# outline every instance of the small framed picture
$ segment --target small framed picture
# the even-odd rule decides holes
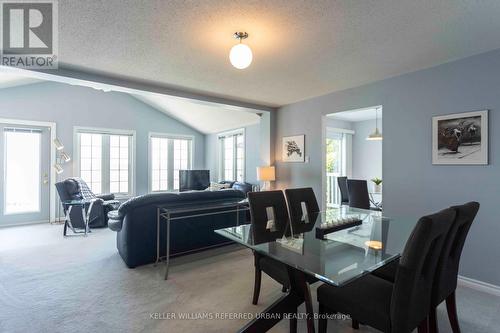
[[[305,135],[298,135],[294,136],[282,137],[282,162],[305,162]]]
[[[488,164],[488,110],[470,112],[453,114],[433,117],[432,132],[433,130],[432,146],[432,164],[457,165],[484,165]]]

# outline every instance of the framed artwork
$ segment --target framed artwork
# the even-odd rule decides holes
[[[488,164],[488,110],[470,112],[453,114],[433,117],[432,124],[432,130],[433,134],[432,143],[432,164],[459,165],[484,165]]]
[[[297,135],[295,136],[288,136],[282,138],[282,162],[305,162],[305,135]]]

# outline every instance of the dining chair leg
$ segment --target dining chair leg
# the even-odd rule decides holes
[[[359,328],[359,323],[356,319],[352,319],[352,328],[358,330]]]
[[[297,333],[297,318],[296,316],[292,316],[294,317],[290,318],[290,333]]]
[[[432,307],[429,314],[429,329],[430,333],[439,333],[439,331],[437,321],[437,309],[436,307]]]
[[[259,293],[260,295],[261,282],[262,272],[259,267],[256,266],[255,269],[255,273],[254,290],[252,304],[257,305],[258,303]]]
[[[311,295],[309,284],[306,280],[304,273],[296,271],[296,281],[299,282],[303,289],[304,303],[305,305],[307,318],[306,319],[306,324],[309,332],[315,332],[314,327],[314,318],[313,301]]]
[[[327,312],[325,306],[320,303],[319,302],[318,319],[318,333],[326,333],[327,331],[327,323],[328,321],[326,315],[327,317]]]
[[[453,293],[449,295],[446,299],[446,305],[450,324],[452,328],[453,333],[460,333],[460,330],[458,318],[456,304],[456,299],[455,290]]]
[[[417,332],[420,333],[429,333],[428,328],[428,318],[426,318],[419,324]]]

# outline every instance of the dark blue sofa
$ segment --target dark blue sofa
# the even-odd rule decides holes
[[[175,193],[153,193],[140,196],[130,199],[120,205],[119,209],[109,213],[109,228],[117,232],[117,250],[129,268],[155,262],[156,258],[157,230],[157,205],[161,205],[166,208],[183,207],[196,207],[213,203],[228,202],[237,202],[245,199],[245,194],[238,190],[228,189],[219,191],[195,191]],[[170,253],[172,257],[208,248],[227,244],[228,240],[216,234],[214,230],[236,225],[236,212],[175,220],[171,222]],[[166,224],[164,219],[161,224],[160,235],[160,255],[164,257],[166,250]],[[240,212],[240,223],[245,223],[247,215]],[[194,213],[187,213],[183,215],[190,215]]]

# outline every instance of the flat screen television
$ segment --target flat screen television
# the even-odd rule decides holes
[[[179,170],[179,191],[204,190],[210,186],[210,170]]]

